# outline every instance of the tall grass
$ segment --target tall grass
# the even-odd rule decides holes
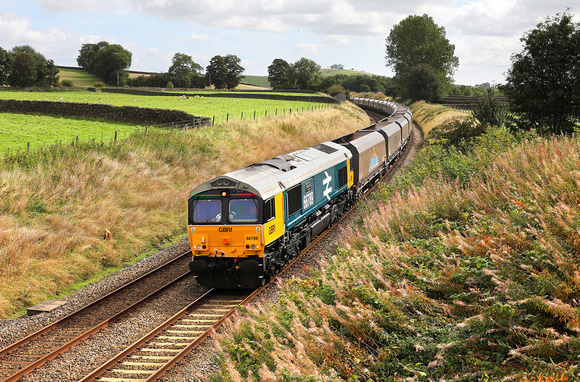
[[[28,154],[11,155],[0,160],[0,316],[5,317],[16,311],[39,302],[79,281],[87,279],[108,267],[114,267],[146,251],[153,245],[184,236],[186,232],[186,203],[189,191],[199,184],[219,174],[348,133],[369,123],[363,114],[353,114],[355,109],[345,105],[324,110],[251,123],[241,122],[186,131],[166,130],[151,130],[135,134],[120,142],[89,142],[76,145],[59,145]],[[104,240],[103,235],[106,229],[112,232],[112,241]]]
[[[219,342],[223,367],[214,380],[314,381],[357,380],[461,380],[577,380],[580,362],[580,172],[580,143],[577,138],[524,139],[506,138],[502,149],[496,149],[496,139],[508,133],[495,130],[481,137],[472,151],[461,162],[477,164],[461,182],[445,176],[435,167],[415,185],[403,186],[388,193],[388,197],[372,202],[359,223],[347,229],[348,242],[325,262],[322,271],[311,270],[312,277],[293,280],[283,287],[279,306],[269,309],[261,307],[249,309],[229,325]],[[400,177],[411,176],[422,169],[420,165],[403,172]],[[495,150],[489,159],[490,148]]]

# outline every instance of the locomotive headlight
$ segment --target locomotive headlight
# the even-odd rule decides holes
[[[252,250],[255,250],[256,249],[256,245],[254,244],[252,244],[251,247]]]
[[[201,245],[198,244],[196,247],[197,250],[201,250]]]

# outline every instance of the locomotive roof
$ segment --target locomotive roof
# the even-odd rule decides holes
[[[204,183],[198,186],[190,193],[190,197],[213,189],[237,189],[260,195],[263,199],[267,199],[282,191],[300,183],[305,180],[353,156],[349,151],[341,146],[329,141],[321,144],[276,157],[266,161],[253,164],[245,168],[233,171]]]

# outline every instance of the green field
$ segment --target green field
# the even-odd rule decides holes
[[[186,99],[179,99],[181,93],[175,93],[175,97],[165,96],[139,96],[127,94],[106,93],[77,90],[78,91],[46,92],[0,91],[0,99],[61,101],[65,102],[100,103],[118,106],[134,106],[148,108],[171,109],[181,110],[197,116],[211,117],[216,116],[230,115],[251,114],[255,111],[258,115],[263,115],[265,111],[283,110],[309,108],[320,104],[304,101],[291,101],[260,99],[242,98],[198,97],[193,96]]]
[[[117,106],[135,106],[147,108],[172,109],[182,110],[194,115],[209,117],[216,123],[233,120],[259,118],[264,116],[280,115],[329,106],[324,104],[302,101],[288,101],[259,99],[206,97],[190,97],[186,99],[180,99],[180,93],[175,93],[175,97],[165,96],[139,96],[124,94],[92,92],[87,90],[47,91],[35,92],[13,91],[0,91],[0,99],[60,101],[82,103],[102,103]],[[56,142],[69,142],[78,136],[83,142],[89,139],[108,140],[113,139],[115,131],[127,132],[139,127],[134,125],[92,120],[32,115],[0,113],[0,155],[4,155],[9,150],[27,149],[29,141],[33,149],[45,144],[50,145]]]
[[[114,139],[116,130],[118,134],[120,140],[135,130],[144,128],[143,126],[105,121],[100,121],[37,115],[0,113],[0,150],[0,155],[4,155],[10,151],[27,150],[30,142],[30,149],[34,150],[42,146],[47,145],[72,143],[78,135],[79,141],[97,140],[110,141]]]
[[[98,77],[88,73],[82,69],[78,69],[58,67],[60,80],[68,80],[72,81],[75,87],[92,87],[94,83],[98,81],[103,81]]]
[[[364,72],[342,69],[344,70],[334,69],[321,69],[321,76],[326,77],[338,75],[348,75],[346,76],[355,75],[366,75],[370,76],[373,74]]]

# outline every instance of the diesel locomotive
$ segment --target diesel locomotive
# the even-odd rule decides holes
[[[225,174],[200,185],[191,192],[188,201],[188,231],[193,258],[189,266],[200,285],[210,288],[227,289],[253,289],[264,284],[266,280],[277,273],[317,236],[334,223],[384,175],[400,156],[410,138],[412,127],[412,115],[407,107],[397,103],[372,99],[352,98],[351,101],[363,108],[373,109],[390,117],[357,131],[320,144],[277,157]]]

